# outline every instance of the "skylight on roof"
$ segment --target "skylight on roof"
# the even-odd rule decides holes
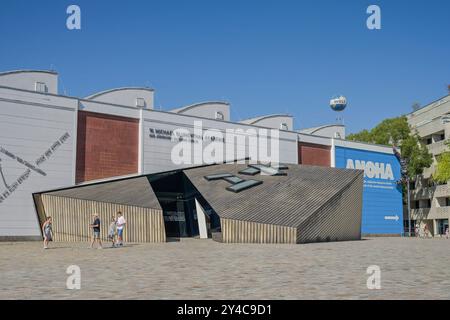
[[[260,171],[259,169],[251,167],[247,167],[247,168],[240,171],[239,170],[239,174],[250,175],[255,175],[259,173]]]
[[[239,183],[243,181],[244,181],[244,180],[238,177],[234,176],[230,177],[228,177],[222,178],[225,180],[230,183],[235,184]]]
[[[229,173],[219,173],[221,174],[216,174],[205,176],[204,177],[205,179],[209,181],[222,179],[230,177],[233,177],[233,175]]]
[[[253,164],[248,166],[255,168],[260,170],[262,174],[267,175],[276,176],[283,175],[287,175],[287,174],[275,168],[259,164]]]
[[[262,184],[262,181],[254,180],[245,180],[239,183],[235,184],[234,184],[226,188],[226,190],[231,191],[236,193],[247,189],[258,185]]]

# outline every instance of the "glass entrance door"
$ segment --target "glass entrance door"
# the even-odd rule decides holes
[[[177,197],[167,197],[167,194],[164,198],[160,198],[160,203],[163,209],[163,214],[166,232],[166,236],[171,237],[193,237],[199,234],[198,227],[198,223],[193,199],[186,200],[184,199],[177,199]]]
[[[439,235],[445,235],[446,231],[446,230],[449,226],[449,220],[447,219],[441,219],[437,220],[437,230]]]
[[[166,232],[166,236],[171,237],[183,237],[187,236],[186,233],[186,218],[184,213],[184,209],[182,205],[180,206],[179,201],[173,199],[169,199],[165,198],[166,199],[160,199],[160,202],[163,209],[163,215]]]

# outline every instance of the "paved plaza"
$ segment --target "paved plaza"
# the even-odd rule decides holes
[[[122,248],[88,249],[88,243],[51,243],[51,249],[43,250],[40,242],[0,243],[0,299],[7,299],[406,299],[450,299],[450,240],[439,239],[371,238],[360,241],[290,245],[222,244],[209,240],[189,239],[181,241],[156,244],[131,244]],[[81,270],[81,290],[67,290],[66,285],[67,276],[66,270],[69,265],[78,265]],[[367,266],[378,265],[381,269],[381,290],[367,290]]]

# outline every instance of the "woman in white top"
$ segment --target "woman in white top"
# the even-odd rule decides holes
[[[126,221],[121,212],[117,212],[117,234],[118,238],[117,245],[119,246],[123,246],[123,234],[124,228],[126,224]]]

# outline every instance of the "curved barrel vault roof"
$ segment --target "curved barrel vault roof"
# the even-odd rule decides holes
[[[98,92],[84,98],[87,100],[98,101],[103,102],[129,106],[138,107],[149,109],[153,109],[153,103],[154,89],[146,87],[121,87]],[[146,103],[142,106],[138,105],[137,99],[142,99]]]
[[[32,73],[40,73],[56,75],[59,74],[55,71],[51,70],[37,70],[29,69],[26,69],[22,70],[14,70],[2,72],[0,72],[0,77],[3,76],[14,74],[18,74],[25,73],[27,74]]]
[[[243,120],[238,122],[245,124],[258,125],[276,129],[284,129],[280,127],[285,123],[287,126],[287,128],[283,130],[293,130],[293,116],[288,114],[272,114],[270,115],[266,115],[252,118]]]
[[[302,129],[297,132],[307,134],[320,136],[327,137],[336,138],[340,138],[345,139],[345,126],[341,124],[327,124],[329,125],[324,125],[316,127]]]
[[[41,93],[45,93],[58,94],[58,73],[54,71],[50,70],[35,70],[27,69],[25,70],[15,70],[3,72],[0,72],[0,86],[4,86],[14,88],[25,90],[33,91],[37,91]],[[38,84],[40,85],[38,89]]]
[[[207,101],[193,104],[179,108],[171,110],[170,112],[179,114],[183,114],[208,118],[221,120],[228,121],[230,120],[230,105],[228,102],[220,101]],[[219,117],[218,113],[222,114],[222,118]]]

